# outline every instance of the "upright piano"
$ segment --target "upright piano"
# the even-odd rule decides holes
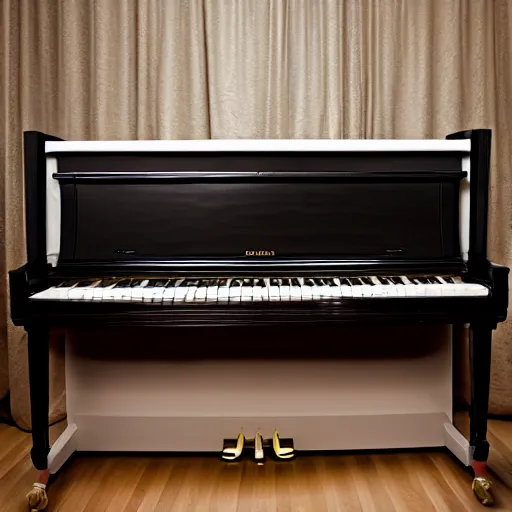
[[[492,330],[507,317],[509,268],[489,262],[487,255],[487,224],[491,130],[480,129],[455,133],[442,140],[197,140],[175,141],[66,141],[35,131],[24,133],[27,263],[10,273],[11,319],[28,333],[33,448],[32,461],[38,470],[55,472],[75,449],[90,449],[92,444],[80,439],[79,417],[50,451],[48,428],[49,342],[52,329],[131,327],[270,327],[361,325],[467,325],[470,330],[471,369],[470,442],[452,428],[449,410],[438,427],[444,430],[444,444],[476,472],[473,489],[484,505],[492,502],[485,466],[490,448],[486,439]],[[373,447],[366,441],[353,447]],[[153,449],[144,443],[136,449]]]

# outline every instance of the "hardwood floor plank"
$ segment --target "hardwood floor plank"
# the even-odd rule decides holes
[[[362,510],[357,491],[354,478],[345,456],[336,456],[331,455],[317,458],[317,468],[326,502],[327,512],[361,512]]]
[[[171,456],[160,454],[77,454],[61,471],[50,487],[48,512],[216,512],[456,512],[461,511],[482,512],[483,508],[473,496],[471,489],[472,476],[449,452],[441,450],[313,455],[300,454],[294,462],[276,462],[269,459],[260,467],[251,458],[235,463],[225,463],[217,457]],[[31,436],[0,424],[0,512],[27,512],[25,496],[38,474],[30,462]],[[495,512],[512,511],[512,423],[491,421],[489,431],[491,446],[490,466],[497,502]]]
[[[172,465],[168,458],[158,456],[150,460],[145,470],[138,483],[134,489],[131,497],[125,508],[126,512],[149,512],[154,510],[163,492],[171,471]]]

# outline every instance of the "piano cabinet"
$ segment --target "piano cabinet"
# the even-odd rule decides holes
[[[42,488],[75,450],[220,450],[223,436],[236,437],[239,429],[269,432],[276,428],[293,438],[299,451],[445,446],[475,473],[473,491],[482,504],[491,505],[493,500],[486,468],[489,446],[486,438],[493,329],[507,317],[509,269],[489,262],[486,250],[491,130],[471,130],[450,135],[444,140],[412,141],[65,141],[37,132],[25,132],[25,166],[27,265],[9,272],[12,321],[27,330],[34,466],[42,473],[31,498],[43,506]],[[163,360],[155,366],[141,358],[107,368],[97,359],[82,357],[79,343],[66,340],[67,429],[51,448],[48,429],[49,389],[49,340],[54,327],[79,332],[92,328],[165,329],[189,339],[198,330],[207,329],[211,336],[244,328],[253,333],[292,329],[379,329],[415,327],[415,343],[441,324],[446,339],[430,357],[365,360],[328,361],[328,371],[313,360],[282,366],[279,380],[269,351],[267,377],[273,382],[292,382],[304,399],[293,403],[280,387],[264,400],[253,394],[254,412],[243,402],[229,403],[212,394],[223,381],[223,365],[207,358],[203,363],[210,382],[193,366]],[[452,424],[452,327],[470,326],[471,377],[470,436],[468,441]],[[243,361],[233,378],[242,384],[257,367]],[[195,411],[186,384],[194,376],[201,388]],[[91,395],[102,386],[107,400],[116,397],[110,412],[101,397]],[[348,381],[349,375],[370,375],[376,382]],[[362,400],[357,408],[348,390]],[[340,347],[348,341],[332,333]],[[258,386],[269,391],[269,384],[260,379]],[[322,346],[317,334],[313,345]],[[397,400],[390,402],[389,388]]]

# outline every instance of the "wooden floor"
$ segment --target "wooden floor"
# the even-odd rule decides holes
[[[227,465],[215,457],[174,457],[154,455],[132,455],[78,454],[61,471],[50,489],[48,512],[194,511],[243,512],[318,512],[397,511],[410,512],[486,510],[474,500],[471,490],[471,476],[450,453],[440,451],[301,456],[289,463],[276,463],[269,461],[260,467],[250,460]],[[7,512],[27,511],[25,496],[37,474],[29,459],[31,437],[11,427],[0,425],[0,510]],[[512,512],[512,423],[491,421],[489,440],[492,446],[491,464],[498,503],[494,510]]]

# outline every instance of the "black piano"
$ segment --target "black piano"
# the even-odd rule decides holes
[[[475,475],[474,490],[484,504],[491,501],[485,469],[489,448],[486,438],[492,330],[507,317],[509,269],[487,261],[488,194],[491,130],[470,130],[449,135],[445,140],[409,141],[394,140],[198,141],[67,142],[39,132],[25,132],[25,171],[27,264],[10,272],[11,319],[28,332],[33,443],[32,461],[42,472],[48,469],[48,356],[50,329],[89,326],[184,327],[369,324],[470,324],[472,396],[470,445]]]

